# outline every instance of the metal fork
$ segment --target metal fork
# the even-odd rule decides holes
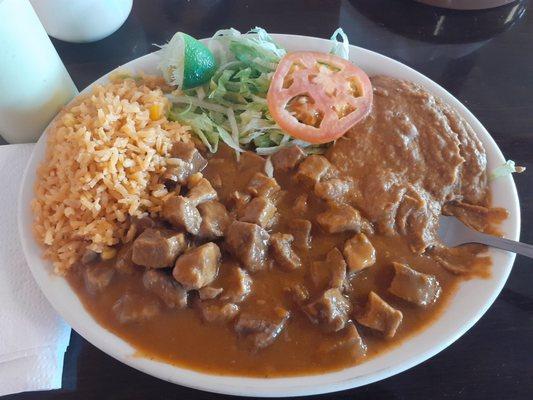
[[[443,243],[449,247],[453,247],[467,243],[478,243],[487,245],[493,247],[512,252],[531,258],[533,258],[533,245],[519,242],[479,232],[467,226],[455,217],[441,215],[439,223],[438,233]]]

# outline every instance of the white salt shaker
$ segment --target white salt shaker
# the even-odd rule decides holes
[[[122,26],[132,9],[133,0],[30,0],[48,34],[54,38],[69,42],[81,43],[97,41],[110,35]]]
[[[0,135],[10,143],[20,143],[35,142],[49,123],[61,108],[76,95],[78,91],[32,7],[29,0],[0,0]]]

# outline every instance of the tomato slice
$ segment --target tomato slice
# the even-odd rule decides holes
[[[317,52],[294,52],[286,55],[280,62],[273,76],[267,96],[268,105],[271,115],[281,128],[291,136],[312,143],[326,143],[336,139],[342,135],[370,112],[373,96],[371,83],[365,72],[350,62],[334,55]]]

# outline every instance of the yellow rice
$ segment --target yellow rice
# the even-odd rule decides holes
[[[138,83],[132,79],[117,80],[103,86],[96,86],[91,93],[77,101],[67,109],[63,110],[49,130],[46,157],[38,170],[35,191],[36,196],[32,204],[34,215],[34,231],[38,241],[45,247],[44,256],[53,262],[56,273],[64,274],[76,263],[86,248],[101,253],[113,246],[131,240],[130,218],[156,214],[160,211],[162,202],[169,194],[158,178],[173,161],[169,154],[172,143],[179,140],[186,141],[190,139],[188,128],[166,119],[165,112],[170,105],[151,77],[144,77]]]

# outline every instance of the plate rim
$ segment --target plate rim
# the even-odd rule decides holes
[[[82,326],[55,294],[51,292],[51,286],[45,281],[64,278],[50,275],[43,267],[46,263],[41,259],[40,263],[32,263],[30,241],[37,245],[32,235],[27,236],[27,214],[31,212],[28,204],[23,204],[24,194],[29,190],[27,183],[29,174],[36,172],[30,170],[40,149],[43,154],[42,146],[47,136],[44,132],[38,143],[41,147],[35,146],[24,172],[18,197],[17,218],[19,233],[25,257],[33,276],[44,295],[60,315],[83,337],[102,351],[129,366],[155,377],[177,384],[196,389],[215,393],[246,396],[283,397],[328,393],[366,385],[400,373],[421,363],[437,354],[453,343],[474,325],[485,313],[500,293],[511,272],[515,257],[514,253],[507,258],[508,266],[481,308],[458,329],[444,340],[421,353],[416,353],[394,365],[382,368],[367,374],[357,375],[335,380],[334,376],[343,372],[353,370],[356,366],[323,374],[298,376],[282,378],[256,378],[210,374],[143,358],[120,353],[115,347],[96,338],[104,332],[104,336],[111,335],[131,348],[123,339],[101,326],[91,317],[94,326]],[[461,116],[470,121],[475,121],[474,131],[479,135],[479,128],[489,142],[496,157],[504,160],[503,154],[492,137],[478,119],[454,96],[436,82],[410,67],[392,58],[362,47],[350,45],[350,52],[354,51],[380,58],[388,64],[396,65],[417,77],[428,91],[442,98],[456,109]],[[518,240],[520,229],[520,210],[518,194],[512,177],[506,177],[507,185],[510,185],[512,210],[510,210],[513,229],[508,233],[510,238]],[[319,46],[330,42],[326,39],[309,36],[285,34],[271,34],[275,41],[313,42]],[[97,84],[105,80],[115,71],[132,67],[154,56],[154,52],[137,58],[112,70],[96,80],[81,91],[80,96]],[[401,346],[427,330],[441,319],[442,315],[422,332],[409,337]],[[333,378],[330,382],[312,383],[329,377]],[[175,373],[171,376],[161,371],[169,368]],[[167,368],[156,368],[159,363]]]

